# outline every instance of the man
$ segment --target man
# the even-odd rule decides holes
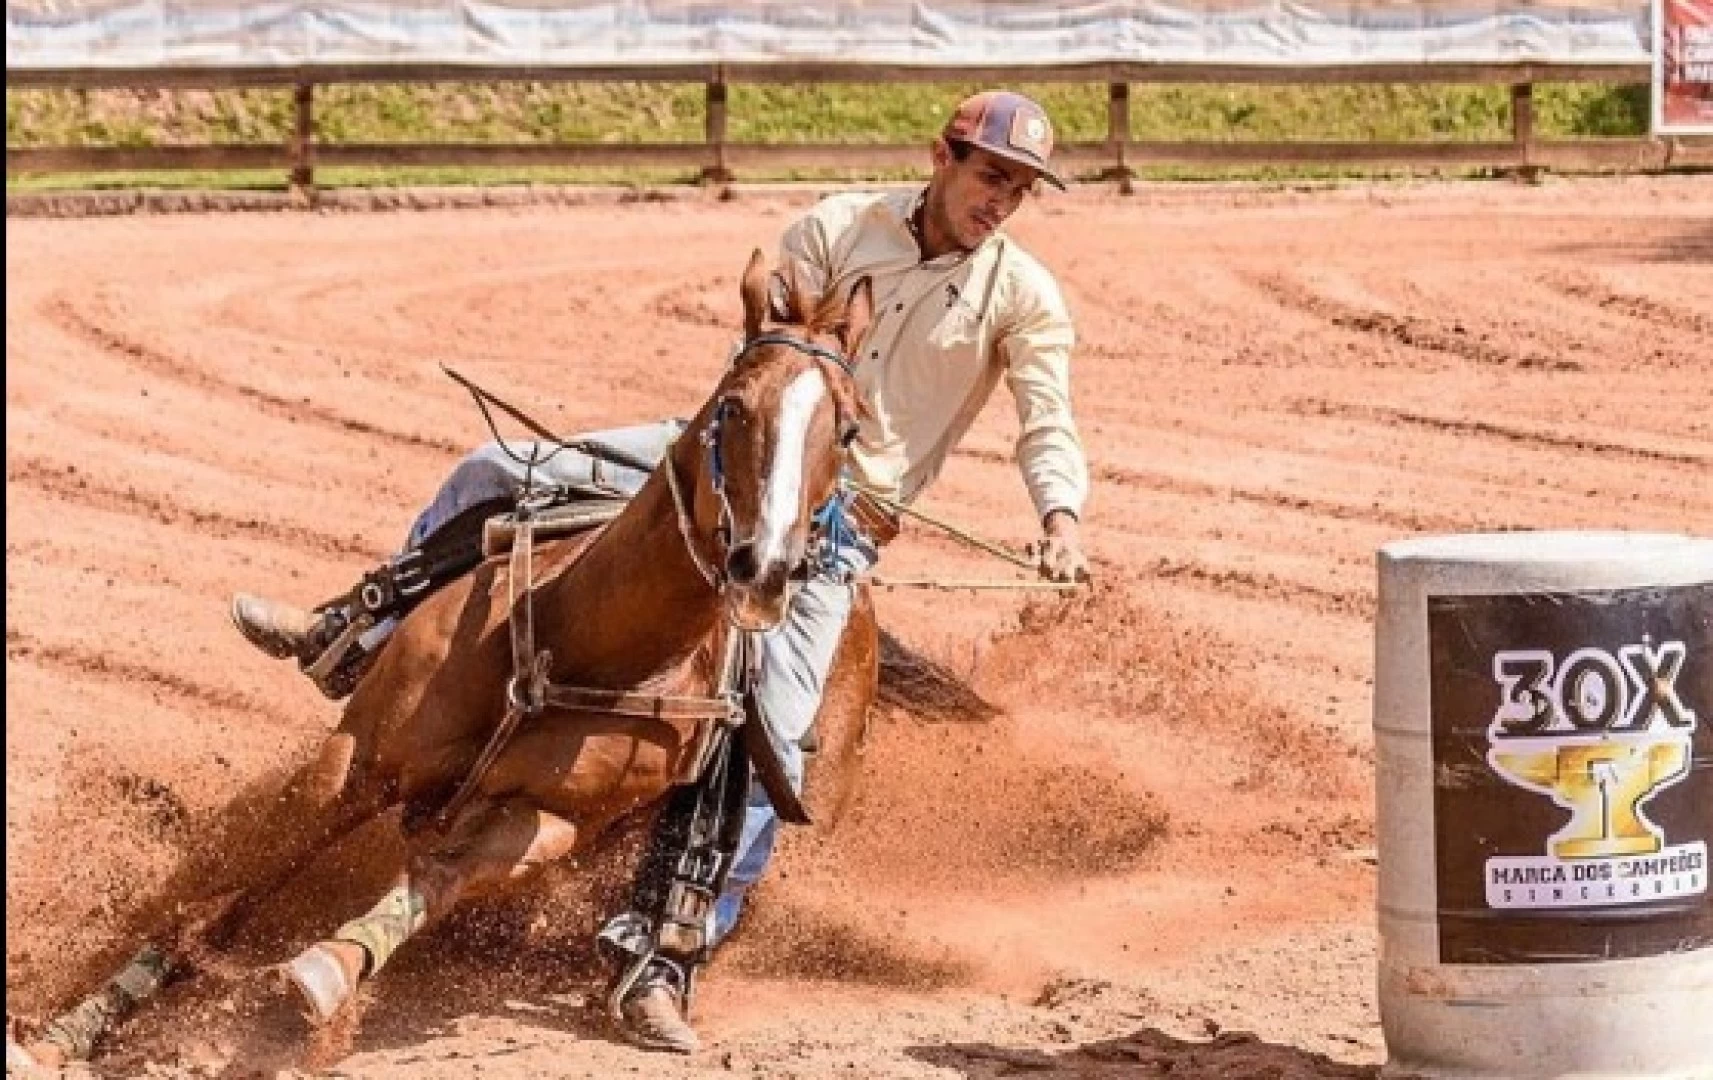
[[[925,188],[888,194],[858,193],[830,196],[789,227],[781,241],[780,269],[816,295],[871,277],[874,323],[852,360],[855,381],[870,412],[851,448],[850,479],[907,504],[931,483],[1002,377],[1013,394],[1021,426],[1016,456],[1041,523],[1040,571],[1055,581],[1088,578],[1078,524],[1088,487],[1087,467],[1070,410],[1069,355],[1075,337],[1068,312],[1052,275],[999,229],[1040,181],[1065,187],[1049,165],[1054,133],[1040,105],[1016,93],[991,90],[963,101],[931,147],[932,177]],[[785,624],[765,637],[757,698],[792,783],[802,786],[802,749],[852,601],[851,580],[872,568],[885,537],[864,535],[842,549],[841,566],[808,581],[794,594]],[[603,484],[633,494],[648,474],[562,450],[552,455],[536,444],[488,444],[461,462],[411,530],[406,553],[450,549],[444,538],[461,532],[524,484],[525,472],[553,484]],[[391,625],[353,626],[351,606],[335,604],[310,614],[246,595],[234,599],[233,620],[251,641],[275,657],[296,657],[332,698],[349,692]],[[630,1038],[651,1048],[690,1053],[697,1040],[681,1014],[687,965],[663,956],[651,962],[623,997],[622,1020]],[[763,871],[773,851],[776,819],[759,785],[753,791],[735,861],[714,911],[711,941],[721,941],[735,924],[744,896]],[[589,436],[644,461],[658,461],[682,425],[672,421]],[[645,913],[628,913],[610,922],[602,939],[618,943],[626,930],[647,925]]]

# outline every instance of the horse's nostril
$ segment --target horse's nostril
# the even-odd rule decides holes
[[[727,572],[730,579],[737,584],[745,585],[753,583],[758,574],[759,566],[756,556],[755,546],[752,542],[735,545],[730,551],[727,560]]]

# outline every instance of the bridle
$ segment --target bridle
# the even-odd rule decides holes
[[[732,543],[734,518],[727,490],[723,441],[724,425],[732,400],[722,396],[699,439],[707,454],[709,484],[719,503],[719,520],[714,533],[716,542],[729,554]],[[661,464],[665,472],[682,541],[700,575],[715,592],[723,594],[729,582],[724,559],[711,559],[702,552],[689,502],[670,447]],[[835,350],[779,331],[770,331],[745,340],[735,349],[727,364],[732,367],[753,351],[764,346],[785,346],[821,362],[831,363],[848,376],[854,373],[848,358]],[[810,552],[821,554],[821,562],[827,562],[827,545],[847,542],[848,526],[842,521],[843,493],[837,491],[814,514]],[[844,450],[844,437],[841,432],[840,452]]]

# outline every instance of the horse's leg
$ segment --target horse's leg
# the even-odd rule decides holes
[[[309,1004],[314,1019],[326,1022],[351,998],[363,978],[373,976],[408,938],[445,915],[465,898],[522,877],[537,868],[572,851],[581,833],[572,822],[543,810],[528,798],[518,797],[495,803],[477,804],[461,815],[446,843],[414,855],[397,883],[368,913],[340,927],[332,938],[307,948],[285,967],[285,972]]]
[[[377,784],[352,783],[356,738],[343,730],[326,739],[315,759],[300,769],[277,799],[238,824],[222,841],[219,854],[208,852],[176,877],[200,888],[202,897],[156,941],[147,945],[96,991],[46,1025],[40,1038],[25,1049],[40,1064],[51,1065],[88,1057],[99,1040],[161,987],[172,973],[205,958],[206,949],[226,943],[256,902],[270,893],[333,842],[375,816],[388,802]]]
[[[325,740],[315,759],[300,769],[276,798],[241,823],[224,841],[217,865],[220,885],[204,893],[204,899],[190,907],[190,918],[181,926],[177,943],[191,960],[227,945],[254,908],[332,844],[378,815],[392,802],[385,786],[369,776],[356,758],[358,739],[350,732],[342,729]]]
[[[821,831],[835,828],[854,798],[869,710],[875,700],[879,662],[878,630],[871,596],[865,588],[858,590],[824,689],[814,725],[819,745],[807,768],[804,797]]]

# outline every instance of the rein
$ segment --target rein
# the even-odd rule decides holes
[[[707,584],[717,592],[723,592],[725,583],[724,573],[709,563],[701,553],[697,544],[693,518],[679,479],[677,469],[672,462],[670,445],[663,464],[681,538],[694,565]],[[722,516],[729,514],[729,504],[725,504],[722,486],[721,491],[723,509]]]
[[[502,453],[530,472],[549,461],[561,451],[574,450],[585,454],[598,464],[602,462],[625,467],[645,473],[653,472],[653,464],[616,447],[590,439],[563,439],[523,412],[443,363],[439,365],[443,372],[470,393]],[[553,449],[539,458],[533,452],[527,460],[517,455],[501,435],[489,409],[491,404],[519,423],[539,440],[553,445]],[[530,485],[526,476],[525,487]],[[598,470],[595,475],[599,483]]]
[[[867,486],[847,480],[840,485],[845,492],[863,496],[896,513],[910,516],[936,528],[962,543],[1026,570],[1037,569],[1032,562],[991,541],[985,540],[968,530],[919,510]],[[882,588],[915,588],[939,590],[1010,590],[1071,592],[1083,587],[1080,582],[1028,581],[1009,579],[942,579],[938,578],[890,579],[877,574],[869,577],[870,584]]]
[[[513,673],[506,688],[506,712],[457,790],[436,816],[436,825],[443,833],[475,794],[486,773],[523,720],[550,708],[647,719],[719,722],[726,730],[737,730],[745,721],[744,699],[752,670],[750,634],[728,625],[715,692],[711,695],[664,695],[553,683],[547,678],[552,658],[549,650],[535,648],[532,566],[535,517],[541,507],[527,496],[518,503],[508,579]],[[842,481],[839,490],[815,512],[814,525],[821,535],[816,565],[834,567],[841,546],[855,541],[849,503],[860,494],[891,510],[918,518],[975,547],[1018,566],[1033,570],[1033,564],[999,546],[852,481]],[[593,440],[561,440],[531,418],[442,364],[442,370],[472,393],[491,429],[495,427],[487,406],[490,402],[556,448],[544,458],[514,459],[532,469],[564,449],[576,449],[597,459],[652,473],[657,466]],[[674,441],[662,461],[680,538],[698,573],[716,594],[724,594],[728,580],[720,565],[703,553],[690,504],[673,457]],[[716,534],[730,545],[732,514],[727,495],[721,432],[727,405],[721,400],[699,438],[708,453],[709,484],[722,504]],[[733,364],[755,348],[768,345],[787,347],[851,373],[849,362],[838,352],[784,333],[768,332],[745,341],[730,359]],[[878,586],[948,589],[1031,588],[1069,591],[1077,583],[905,580],[876,579]],[[693,773],[698,774],[720,739],[702,739]]]

